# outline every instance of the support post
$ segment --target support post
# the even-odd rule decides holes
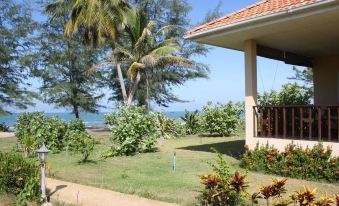
[[[255,147],[256,142],[254,140],[254,127],[258,123],[254,122],[253,112],[253,108],[257,103],[257,46],[255,40],[247,40],[244,45],[245,61],[245,110],[246,132],[246,144],[251,148]]]

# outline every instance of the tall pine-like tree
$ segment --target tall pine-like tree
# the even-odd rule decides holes
[[[41,32],[39,36],[40,44],[39,51],[35,54],[39,63],[35,75],[41,77],[43,82],[41,89],[43,96],[44,102],[56,105],[56,107],[65,108],[69,108],[74,114],[76,118],[80,118],[80,112],[97,112],[100,106],[98,102],[104,96],[100,91],[100,72],[93,72],[92,69],[95,64],[97,64],[100,56],[99,50],[92,49],[83,45],[83,35],[80,33],[75,34],[73,38],[69,38],[64,35],[64,27],[67,21],[69,14],[69,9],[59,10],[57,15],[49,16],[48,20],[41,25]]]
[[[25,65],[29,64],[29,58],[27,56],[33,47],[32,35],[36,26],[36,25],[32,19],[29,10],[13,0],[1,0],[0,7],[0,83],[0,115],[6,114],[8,113],[7,108],[13,108],[26,109],[28,105],[33,105],[32,100],[37,97],[35,93],[29,90],[30,86],[31,86],[27,80],[31,73],[29,69]]]

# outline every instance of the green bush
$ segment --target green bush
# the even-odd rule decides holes
[[[309,90],[302,87],[295,83],[293,84],[289,84],[283,85],[282,90],[278,92],[274,90],[273,89],[270,93],[266,92],[261,95],[260,93],[258,96],[258,101],[259,105],[263,106],[270,105],[268,106],[295,105],[306,105],[310,104],[312,94]]]
[[[22,113],[18,118],[16,124],[16,136],[20,145],[27,156],[31,155],[35,150],[44,144],[53,152],[58,152],[62,151],[64,142],[63,141],[65,134],[67,130],[67,123],[55,117],[45,117],[44,113],[38,112],[32,113]]]
[[[113,144],[112,149],[108,156],[131,155],[142,152],[148,152],[154,150],[155,145],[158,138],[160,138],[160,131],[158,127],[157,117],[156,114],[152,113],[145,114],[145,107],[141,107],[130,105],[119,105],[118,111],[114,111],[110,114],[105,116],[105,120],[109,127],[111,131],[111,139]]]
[[[235,132],[240,122],[241,116],[243,112],[243,108],[241,103],[237,103],[235,104],[232,102],[228,102],[228,103],[224,105],[220,103],[216,104],[213,107],[212,102],[208,102],[206,106],[203,109],[203,125],[204,131],[209,133],[212,134],[216,134],[222,136],[228,136]]]
[[[73,120],[68,123],[59,119],[55,117],[45,117],[44,113],[36,112],[34,113],[22,113],[18,118],[16,125],[16,135],[21,148],[24,152],[26,156],[30,156],[41,146],[45,144],[48,149],[56,153],[64,150],[66,146],[69,151],[76,153],[81,153],[83,156],[83,161],[86,161],[90,154],[93,150],[94,145],[94,141],[92,137],[86,132],[84,122],[80,120]]]
[[[20,154],[14,152],[10,152],[6,153],[0,152],[0,191],[16,195],[18,205],[27,205],[31,201],[39,202],[40,185],[39,187],[40,170],[38,165],[35,161],[28,159],[23,158]]]
[[[168,139],[180,137],[185,135],[185,126],[183,125],[179,122],[173,119],[168,118],[162,113],[157,113],[157,118],[160,130],[161,136],[162,137],[166,139]]]
[[[198,110],[195,111],[191,113],[190,112],[186,110],[184,116],[180,118],[185,122],[185,130],[186,134],[191,135],[196,134],[202,131],[202,123],[201,118],[199,114]]]
[[[82,162],[86,162],[88,159],[88,158],[93,151],[95,144],[95,142],[91,135],[88,132],[84,131],[74,130],[70,130],[67,134],[67,151],[73,152],[74,153],[78,153],[82,154]]]
[[[79,119],[74,119],[76,120],[69,121],[67,127],[67,131],[82,131],[82,132],[86,131],[84,122],[83,121]]]
[[[0,132],[8,132],[9,131],[9,127],[4,123],[0,123]]]
[[[339,179],[338,173],[339,165],[339,157],[331,157],[332,151],[330,147],[324,149],[322,144],[320,143],[311,149],[303,149],[299,146],[291,144],[286,147],[284,152],[280,152],[272,146],[267,145],[263,146],[257,145],[255,149],[252,151],[247,150],[241,160],[240,166],[247,169],[255,171],[264,171],[271,174],[275,174],[288,177],[292,177],[313,180],[326,180],[332,182],[337,182]]]

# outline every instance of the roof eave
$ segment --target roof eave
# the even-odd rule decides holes
[[[212,34],[228,31],[241,27],[251,26],[264,21],[269,21],[274,20],[278,18],[280,18],[286,15],[290,15],[290,14],[306,12],[310,9],[315,9],[319,7],[327,6],[328,4],[337,3],[339,2],[339,0],[325,0],[323,1],[318,2],[310,4],[309,4],[295,8],[289,9],[279,12],[254,18],[249,19],[226,25],[214,28],[199,32],[190,34],[184,36],[185,39],[199,40],[201,38],[208,36]]]

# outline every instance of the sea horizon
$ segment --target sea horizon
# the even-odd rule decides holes
[[[86,127],[89,128],[103,127],[105,126],[104,117],[105,114],[109,114],[111,112],[102,112],[94,113],[82,112],[80,113],[80,117],[84,122]],[[8,126],[12,129],[14,129],[15,123],[19,115],[25,112],[17,112],[4,116],[0,116],[0,123],[3,123]],[[70,121],[75,119],[75,115],[71,113],[67,112],[44,112],[47,117],[51,117],[54,116],[59,118],[65,121]],[[180,120],[180,117],[183,116],[185,111],[164,111],[165,116],[169,118]]]

